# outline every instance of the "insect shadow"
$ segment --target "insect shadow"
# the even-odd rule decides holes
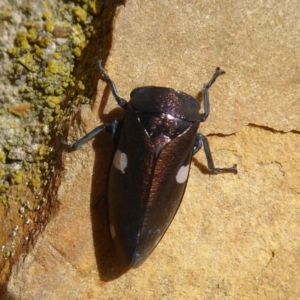
[[[114,141],[112,136],[108,133],[104,132],[95,137],[92,143],[95,155],[93,170],[91,190],[90,201],[91,216],[93,240],[98,271],[102,281],[109,281],[117,278],[128,271],[120,266],[112,241],[110,234],[107,209],[107,200],[106,196],[109,171],[110,164],[114,153]],[[107,114],[104,113],[110,91],[108,85],[104,90],[98,112],[101,122],[105,123],[109,123],[115,120],[120,120],[124,115],[123,109],[119,108],[114,109]]]

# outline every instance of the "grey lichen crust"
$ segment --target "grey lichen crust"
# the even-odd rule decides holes
[[[14,255],[16,245],[22,242],[27,242],[34,223],[43,206],[48,201],[43,194],[43,188],[48,185],[55,168],[55,156],[51,143],[56,137],[61,135],[60,124],[63,115],[79,104],[89,101],[85,94],[85,85],[73,75],[74,63],[81,55],[94,31],[91,21],[99,8],[96,1],[68,1],[42,1],[2,1],[0,5],[0,51],[1,55],[0,82],[0,214],[1,221],[0,242],[0,268],[6,260]],[[67,97],[67,90],[73,94]]]

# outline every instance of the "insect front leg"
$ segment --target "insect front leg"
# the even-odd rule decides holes
[[[84,144],[94,138],[103,131],[111,133],[114,136],[116,132],[117,127],[119,123],[120,122],[116,120],[111,123],[103,124],[97,127],[83,137],[72,144],[67,143],[65,140],[61,140],[61,144],[65,146],[71,150],[75,150],[79,148]]]
[[[116,87],[114,83],[111,79],[106,71],[102,66],[101,64],[101,60],[100,59],[97,63],[99,69],[102,75],[106,81],[109,86],[112,93],[119,106],[120,106],[123,108],[125,108],[127,104],[127,101],[118,95],[118,93]]]
[[[207,138],[203,135],[199,133],[197,133],[194,144],[193,156],[194,155],[201,149],[202,145],[203,145],[205,153],[207,159],[208,167],[212,172],[217,173],[224,173],[228,172],[237,173],[237,166],[235,163],[232,167],[228,168],[221,168],[215,167],[212,156],[211,152]]]

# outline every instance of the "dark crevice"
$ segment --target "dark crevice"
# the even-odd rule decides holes
[[[293,133],[300,134],[300,131],[294,130],[287,131],[279,130],[274,129],[264,125],[258,125],[253,123],[249,123],[248,126],[251,127],[263,129],[263,130],[268,131],[274,133],[280,133],[284,134],[289,133]]]

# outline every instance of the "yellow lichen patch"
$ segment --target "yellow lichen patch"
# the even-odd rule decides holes
[[[27,33],[27,37],[28,41],[32,43],[35,42],[36,38],[37,40],[37,32],[36,28],[32,27],[33,28],[28,29]]]
[[[0,151],[0,161],[1,163],[5,163],[6,160],[6,156],[4,152],[2,151]],[[1,173],[0,175],[2,176]]]
[[[22,183],[23,182],[24,172],[20,170],[15,170],[11,172],[11,182],[12,184],[16,184],[17,185]]]
[[[7,184],[0,184],[0,194],[4,193],[2,194],[6,193],[7,189],[8,191],[9,185]],[[3,175],[2,173],[1,177]]]
[[[33,48],[34,46],[35,53],[37,56],[43,59],[44,59],[45,51],[38,46],[39,45],[34,45]]]
[[[51,39],[48,37],[41,37],[37,42],[40,47],[45,48],[51,44]]]
[[[81,90],[85,90],[85,87],[82,81],[78,81],[77,88]]]
[[[56,52],[53,54],[53,57],[58,60],[58,59],[62,58],[61,57],[60,53]]]
[[[75,47],[73,50],[73,54],[77,57],[80,57],[82,52],[80,48],[79,47]]]
[[[34,190],[38,189],[41,185],[41,179],[39,174],[34,174],[31,179],[30,181],[30,185],[33,189]]]
[[[45,20],[51,20],[53,18],[52,13],[51,11],[45,11],[42,15],[42,19]]]
[[[25,32],[18,32],[16,36],[16,37],[15,41],[18,46],[24,49],[29,49],[30,47],[30,45],[27,39],[27,33]]]
[[[38,150],[37,155],[38,153],[38,159],[39,161],[41,157],[42,158],[49,154],[49,148],[47,146],[43,145],[41,145]]]
[[[58,75],[64,76],[69,75],[70,71],[67,64],[63,61],[61,61],[53,59],[54,60],[49,60],[47,63],[47,67],[45,70],[45,75],[48,76],[53,76],[51,74]],[[48,73],[52,73],[50,74]]]
[[[97,0],[92,0],[90,1],[89,1],[88,5],[88,9],[91,14],[96,15],[99,11],[99,5]]]
[[[87,18],[87,12],[85,10],[78,6],[76,6],[73,10],[73,12],[77,22],[85,22]]]
[[[17,61],[27,69],[34,72],[38,70],[38,68],[32,54],[28,52],[27,53],[18,59]]]
[[[44,25],[45,30],[48,32],[52,32],[54,28],[54,23],[52,21],[48,20],[47,20]]]
[[[60,102],[60,98],[58,97],[52,96],[52,98],[51,96],[49,100],[55,104],[59,104]]]

